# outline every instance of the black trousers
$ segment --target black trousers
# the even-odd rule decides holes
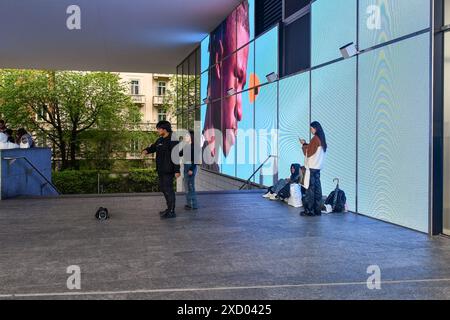
[[[175,175],[173,174],[158,174],[159,180],[159,187],[165,198],[167,205],[167,209],[174,212],[176,203],[176,198],[173,183],[174,183]]]
[[[305,190],[303,199],[303,203],[305,211],[305,213],[310,214],[320,214],[322,207],[322,190],[320,178],[320,170],[316,170],[310,169],[310,182],[309,189]]]

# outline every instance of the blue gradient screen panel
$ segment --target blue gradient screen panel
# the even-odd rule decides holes
[[[203,73],[202,73],[200,81],[200,103],[203,104],[205,99],[208,97],[208,92],[209,76],[209,72],[207,71]]]
[[[255,62],[256,84],[263,84],[269,82],[266,78],[267,75],[274,72],[278,74],[278,38],[279,30],[278,26],[268,31],[255,40]]]
[[[359,13],[360,49],[364,49],[372,47],[376,45],[390,41],[430,27],[430,0],[360,0]]]
[[[277,128],[277,114],[278,110],[277,103],[277,83],[273,83],[259,88],[259,93],[256,99],[255,106],[255,126],[257,139],[256,140],[256,168],[260,165],[271,155],[277,156],[278,146],[277,148],[278,138],[275,131]],[[276,171],[274,159],[270,159],[263,167],[261,171],[256,176],[256,182],[268,186],[273,185],[274,177],[277,172]]]
[[[309,110],[310,90],[309,81],[310,73],[308,72],[283,79],[279,83],[279,119],[280,123],[279,140],[279,153],[278,166],[279,178],[284,178],[288,177],[291,164],[296,163],[304,165],[304,156],[299,143],[299,137],[308,140],[309,136],[310,115]]]
[[[249,8],[248,7],[249,20],[250,36],[250,40],[253,40],[255,36],[255,1],[257,0],[248,0]]]
[[[223,153],[220,153],[219,157],[220,171],[222,174],[227,175],[231,177],[235,177],[236,175],[236,152],[237,146],[235,145],[230,149],[230,153],[226,156],[225,157]]]
[[[237,136],[237,177],[246,180],[252,175],[255,169],[255,145],[254,122],[254,91],[250,90],[237,95],[239,100],[240,98],[242,102],[242,118],[239,126],[239,130]]]
[[[358,208],[360,213],[423,232],[428,232],[429,192],[429,152],[430,138],[429,134],[430,114],[429,106],[430,102],[430,34],[424,34],[360,56],[360,90],[358,172]]]
[[[312,5],[312,66],[315,66],[341,58],[340,48],[352,42],[356,43],[357,33],[357,0],[316,0]]]
[[[209,69],[210,65],[210,57],[209,50],[210,36],[207,36],[201,43],[201,49],[200,47],[201,55],[201,72],[203,72]]]
[[[340,178],[340,187],[345,191],[347,198],[347,202],[350,210],[356,210],[356,58],[352,58],[313,71],[311,84],[312,90],[312,121],[319,121],[324,129],[326,135],[328,147],[324,164],[324,168],[321,173],[321,178],[323,194],[328,195],[335,189],[336,185],[333,181],[334,178]]]

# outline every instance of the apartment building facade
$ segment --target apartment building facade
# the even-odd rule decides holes
[[[173,121],[174,117],[170,113],[165,110],[164,99],[169,89],[170,81],[172,76],[167,74],[141,73],[119,73],[119,75],[124,82],[129,86],[129,93],[134,103],[140,106],[142,117],[141,129],[145,131],[155,131],[157,122],[163,120]]]

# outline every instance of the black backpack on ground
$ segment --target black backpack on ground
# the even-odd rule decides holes
[[[344,191],[339,188],[339,179],[334,179],[333,182],[337,181],[337,185],[335,190],[329,195],[325,202],[326,205],[330,205],[332,208],[332,212],[335,213],[341,213],[346,211],[346,203],[347,201],[346,196]]]

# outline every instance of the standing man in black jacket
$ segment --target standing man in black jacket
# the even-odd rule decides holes
[[[175,207],[175,202],[176,198],[173,185],[175,177],[180,178],[180,167],[179,163],[174,163],[172,157],[173,149],[177,147],[179,141],[172,141],[172,130],[170,122],[166,121],[162,121],[157,124],[157,128],[160,138],[153,144],[142,152],[145,155],[151,154],[156,152],[156,166],[158,174],[160,191],[163,193],[167,204],[167,210],[160,212],[161,218],[164,219],[176,218]],[[174,152],[174,154],[178,154],[178,152]]]

